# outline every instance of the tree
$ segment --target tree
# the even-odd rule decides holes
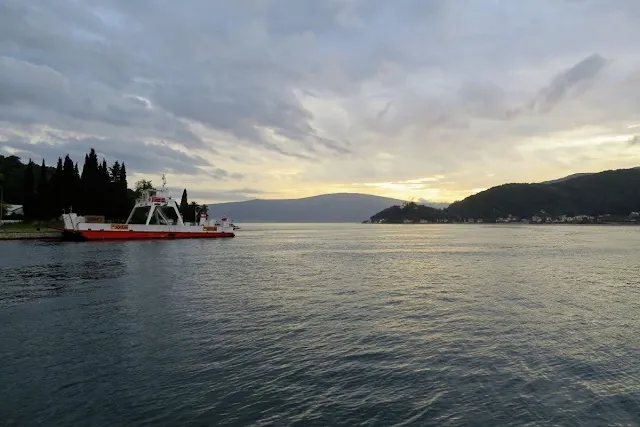
[[[5,218],[8,212],[8,207],[4,202],[4,187],[5,181],[4,174],[0,172],[0,185],[2,188],[0,199],[0,210],[2,213],[2,217]]]
[[[188,201],[187,191],[186,188],[183,191],[180,204],[180,211],[183,216],[183,218],[189,206]]]
[[[129,191],[128,186],[126,172],[126,167],[124,163],[122,163],[119,170],[117,177],[116,184],[118,191],[116,196],[119,202],[118,209],[116,215],[120,218],[126,218],[128,215],[132,207],[134,202],[129,195],[130,189]]]
[[[59,210],[68,210],[74,205],[77,198],[79,179],[76,175],[77,170],[76,170],[73,162],[68,154],[64,157],[61,176],[58,184],[60,188],[60,203]]]
[[[23,205],[23,185],[24,173],[26,166],[20,159],[19,157],[11,155],[7,157],[0,155],[0,172],[4,177],[4,181],[2,184],[5,201],[10,204]]]
[[[34,191],[35,187],[34,165],[30,158],[28,163],[25,169],[23,180],[23,209],[25,218],[29,219],[33,219],[36,213],[37,206],[36,205],[35,195]]]
[[[39,179],[37,188],[35,208],[36,207],[34,218],[43,219],[48,219],[50,210],[51,212],[49,201],[50,194],[49,193],[49,183],[47,175],[47,170],[44,158],[40,168]]]
[[[120,172],[121,168],[119,162],[115,161],[113,165],[110,169],[110,177],[113,182],[118,182],[120,179]]]
[[[62,158],[59,157],[57,162],[56,169],[51,178],[50,184],[51,200],[51,204],[50,211],[53,216],[58,216],[63,206],[62,194],[63,190],[62,184],[63,180],[63,165]]]
[[[138,181],[137,181],[135,185],[135,191],[137,196],[139,197],[144,190],[151,190],[155,189],[152,184],[152,183],[149,179],[149,181],[143,179]]]
[[[200,206],[199,205],[196,201],[192,201],[188,206],[183,215],[183,220],[186,222],[197,222],[197,218],[198,210]]]
[[[119,180],[121,184],[122,185],[126,188],[128,188],[127,179],[126,167],[123,161],[120,171]]]
[[[85,162],[82,170],[81,179],[81,193],[83,197],[79,202],[79,206],[81,213],[88,214],[104,214],[103,209],[104,209],[103,196],[104,187],[102,183],[101,168],[99,164],[97,154],[92,147],[90,151],[85,157]]]

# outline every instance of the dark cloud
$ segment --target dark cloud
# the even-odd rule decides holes
[[[198,174],[205,173],[217,179],[230,179],[238,176],[222,169],[216,168],[204,158],[188,154],[165,145],[155,144],[146,144],[140,141],[126,141],[92,138],[75,138],[57,139],[54,143],[43,141],[33,142],[23,137],[15,137],[0,141],[0,147],[4,147],[4,151],[15,150],[17,155],[23,158],[31,158],[35,161],[39,161],[43,157],[48,164],[54,164],[58,157],[62,157],[67,154],[82,167],[85,155],[91,148],[95,149],[99,156],[106,158],[109,163],[117,160],[125,162],[129,172],[153,174],[158,174],[165,170],[185,174]],[[130,148],[137,147],[136,151]],[[214,169],[210,172],[208,168]]]
[[[267,195],[270,193],[258,189],[246,188],[233,188],[229,190],[193,190],[187,189],[187,194],[189,202],[208,203],[248,200]],[[174,198],[181,197],[183,188],[169,186],[168,189]]]
[[[607,62],[603,57],[597,54],[593,54],[579,62],[570,68],[557,75],[546,88],[541,91],[531,104],[531,108],[536,111],[543,112],[547,112],[551,109],[574,89],[582,87],[594,79],[601,71],[605,66]]]

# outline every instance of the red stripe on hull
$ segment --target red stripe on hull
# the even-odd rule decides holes
[[[76,240],[131,240],[154,239],[179,239],[202,238],[227,238],[236,236],[231,232],[169,232],[147,231],[109,231],[89,230],[77,231],[65,230],[65,237]]]

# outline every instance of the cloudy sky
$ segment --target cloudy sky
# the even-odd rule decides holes
[[[79,161],[92,146],[109,161],[125,160],[131,182],[144,177],[158,183],[164,170],[171,187],[188,189],[201,202],[293,197],[332,192],[361,192],[402,198],[454,201],[485,188],[507,182],[541,181],[575,173],[640,165],[640,0],[29,0],[1,0],[0,5],[0,151],[51,163],[66,152]]]

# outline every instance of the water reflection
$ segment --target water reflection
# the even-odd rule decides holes
[[[90,286],[99,286],[102,282],[121,278],[126,272],[126,245],[106,245],[94,246],[62,242],[2,242],[0,257],[0,272],[2,279],[0,294],[0,302],[8,304],[72,293]]]

